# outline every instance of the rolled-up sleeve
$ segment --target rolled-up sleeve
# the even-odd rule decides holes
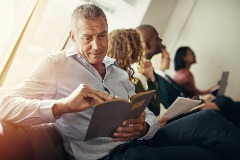
[[[55,120],[52,114],[52,107],[56,100],[53,100],[53,98],[56,94],[56,83],[55,70],[50,60],[46,58],[46,59],[42,60],[31,76],[26,79],[25,81],[2,98],[0,102],[0,119],[6,121],[13,123],[24,124],[33,124],[51,122],[55,121]]]

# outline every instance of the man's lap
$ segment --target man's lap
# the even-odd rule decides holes
[[[160,159],[163,160],[219,160],[221,159],[219,155],[212,151],[202,147],[196,146],[170,146],[166,147],[154,148],[143,145],[138,145],[140,146],[130,147],[124,154],[120,159],[123,160],[150,160]]]
[[[114,153],[110,153],[111,157],[110,159],[113,159],[113,157],[119,157],[116,159],[130,159],[131,156],[134,159],[154,159],[158,158],[165,159],[178,159],[181,157],[190,157],[187,159],[213,159],[217,157],[219,158],[217,153],[221,154],[224,150],[223,157],[228,157],[232,158],[240,153],[236,153],[236,152],[240,145],[239,142],[239,138],[236,139],[237,134],[239,134],[240,130],[234,126],[212,110],[205,110],[187,116],[173,122],[160,129],[159,130],[152,139],[149,140],[129,142],[120,147],[122,149],[116,149]]]

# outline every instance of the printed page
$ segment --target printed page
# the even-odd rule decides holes
[[[188,98],[178,97],[173,103],[166,111],[162,116],[162,117],[165,116],[169,117],[170,119],[175,117],[181,114],[189,112],[195,107],[202,102],[200,101],[202,100],[193,100]]]

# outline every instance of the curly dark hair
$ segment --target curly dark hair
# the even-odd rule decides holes
[[[135,29],[117,29],[119,30],[114,30],[111,32],[109,34],[108,49],[107,56],[111,57],[115,59],[119,67],[127,72],[129,76],[129,78],[133,83],[136,80],[133,75],[134,73],[134,69],[130,66],[134,63],[139,63],[141,69],[142,63],[142,57],[144,53],[144,44],[140,35]]]

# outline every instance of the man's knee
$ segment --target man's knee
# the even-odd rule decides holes
[[[234,102],[230,97],[224,96],[219,96],[212,102],[216,103],[216,104],[220,109],[220,110],[224,111],[229,109],[233,107],[234,107]]]

